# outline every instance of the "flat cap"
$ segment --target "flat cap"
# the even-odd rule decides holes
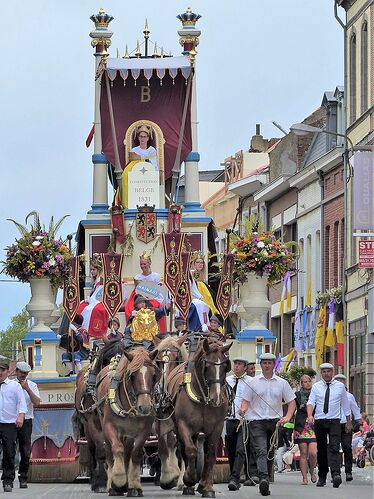
[[[187,322],[187,320],[182,317],[176,317],[174,322],[175,324],[175,326],[182,324],[186,324]]]
[[[115,322],[119,327],[120,325],[120,319],[119,321],[118,317],[114,317],[114,318],[109,320],[108,323],[108,327],[111,327]]]
[[[138,295],[135,300],[134,302],[134,306],[138,306],[137,305],[142,302],[146,303],[147,301],[147,299],[143,296],[142,295]]]
[[[265,360],[271,360],[275,361],[276,360],[276,356],[274,354],[270,353],[263,353],[260,357],[260,361]]]
[[[210,319],[210,322],[213,321],[217,322],[220,326],[222,326],[222,322],[216,315],[212,315]]]
[[[345,381],[347,379],[345,375],[343,374],[338,374],[334,376],[334,379],[337,380],[341,380]]]
[[[3,356],[0,356],[0,368],[7,369],[9,368],[9,359]]]
[[[30,365],[27,362],[21,361],[16,364],[16,367],[18,370],[23,372],[26,373],[30,372],[32,370]]]
[[[239,356],[234,358],[231,360],[235,363],[236,362],[241,362],[246,364],[247,366],[248,362],[246,358],[242,357]]]
[[[334,369],[334,366],[330,363],[324,363],[320,365],[320,370],[325,369]]]

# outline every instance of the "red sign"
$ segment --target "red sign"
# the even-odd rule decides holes
[[[374,268],[374,240],[359,240],[359,267],[362,268]]]

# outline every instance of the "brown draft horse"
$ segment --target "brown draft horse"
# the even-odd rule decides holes
[[[180,337],[170,336],[160,339],[156,336],[153,341],[159,352],[156,359],[161,371],[161,377],[159,385],[160,391],[160,396],[159,409],[155,423],[158,440],[158,455],[161,462],[161,472],[159,482],[162,489],[170,489],[176,486],[181,479],[181,471],[178,464],[176,431],[172,415],[174,407],[172,401],[166,391],[166,386],[167,380],[172,370],[188,360],[188,353],[184,343],[188,337],[188,333]]]
[[[91,491],[99,493],[107,491],[107,475],[105,467],[105,444],[98,412],[94,405],[95,401],[90,393],[87,392],[87,387],[86,378],[82,370],[77,376],[76,381],[75,404],[75,413],[73,417],[73,424],[78,426],[77,433],[85,435],[89,452],[90,463],[89,465],[90,471]],[[122,354],[124,349],[122,343],[117,341],[113,341],[102,348],[99,352],[96,361],[96,372],[98,372],[105,366],[109,364],[111,358],[118,354]],[[80,430],[83,426],[83,432]]]
[[[100,419],[106,445],[106,453],[109,495],[123,495],[123,492],[128,491],[128,497],[143,496],[140,480],[140,473],[143,456],[143,448],[146,440],[151,433],[152,426],[155,416],[154,391],[159,379],[159,371],[154,361],[158,353],[157,349],[150,353],[142,347],[124,353],[112,377],[108,376],[109,368],[104,368],[99,374],[97,380],[97,400],[107,399],[105,404],[100,405],[99,409]]]
[[[183,495],[194,495],[194,487],[198,480],[196,467],[197,449],[197,440],[199,433],[204,433],[205,437],[204,448],[205,453],[202,474],[197,490],[204,497],[215,497],[213,486],[213,467],[215,463],[217,443],[222,432],[224,421],[228,411],[229,401],[226,385],[226,374],[230,369],[230,360],[224,355],[232,345],[222,345],[222,343],[210,338],[203,338],[199,343],[196,351],[187,364],[187,372],[184,374],[184,366],[178,367],[170,374],[167,385],[168,390],[175,399],[175,407],[174,418],[178,437],[186,467],[183,479],[185,486],[183,490]]]

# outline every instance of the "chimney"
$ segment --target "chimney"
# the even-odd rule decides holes
[[[252,136],[250,143],[249,153],[250,152],[265,152],[268,148],[269,144],[268,140],[264,139],[262,135],[261,134],[261,128],[260,124],[256,124],[256,134]]]

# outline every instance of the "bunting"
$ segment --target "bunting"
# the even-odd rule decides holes
[[[317,328],[316,330],[315,343],[316,367],[318,368],[323,361],[324,347],[325,341],[326,319],[326,306],[321,306],[319,313]]]
[[[292,348],[288,354],[287,355],[287,356],[281,358],[281,364],[282,364],[281,368],[281,372],[284,373],[289,369],[294,362],[295,356],[297,357],[296,351],[295,348]]]
[[[328,322],[327,333],[325,341],[325,346],[328,347],[334,347],[335,343],[334,331],[335,315],[335,300],[330,300],[328,307],[329,307],[329,313]]]
[[[123,255],[114,253],[102,254],[103,270],[103,292],[102,303],[111,318],[113,318],[121,307],[123,300],[121,277],[123,260]]]
[[[315,347],[316,329],[317,326],[316,319],[317,312],[315,307],[314,307],[311,314],[310,332],[309,339],[309,348],[311,349]]]
[[[287,311],[291,310],[291,281],[290,272],[286,272],[285,276],[284,276],[282,292],[281,296],[279,313],[282,316],[285,310],[284,309],[284,304],[286,301],[286,307]]]
[[[162,233],[162,239],[165,259],[164,260],[164,282],[171,294],[174,301],[177,291],[177,287],[180,281],[181,271],[181,264],[182,266],[181,257],[182,250],[185,238],[185,233]]]
[[[344,367],[344,342],[343,319],[343,305],[342,300],[336,304],[335,321],[335,327],[337,343],[337,362],[338,366]]]
[[[73,321],[80,302],[79,289],[79,257],[72,257],[69,262],[69,272],[67,280],[64,285],[63,296],[63,307],[70,321]]]
[[[234,262],[234,254],[225,254],[223,258],[223,264],[222,273],[218,290],[216,299],[217,307],[224,321],[228,317],[231,305],[232,293],[232,278]]]
[[[295,314],[294,331],[294,347],[296,351],[297,352],[301,352],[302,348],[300,333],[300,313],[298,309]]]

